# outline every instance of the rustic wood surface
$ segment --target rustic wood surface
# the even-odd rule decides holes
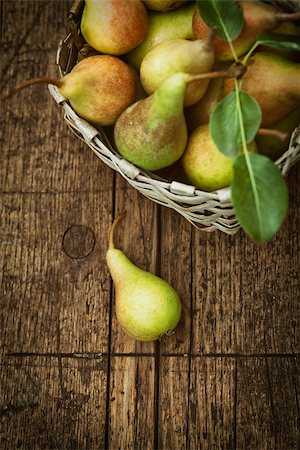
[[[300,448],[299,425],[299,352],[299,269],[300,181],[299,168],[294,167],[289,174],[290,204],[289,214],[282,229],[272,241],[265,245],[255,245],[241,232],[231,238],[220,232],[209,234],[198,231],[174,212],[159,207],[136,192],[119,176],[106,166],[67,128],[62,112],[43,86],[36,86],[1,102],[1,247],[0,353],[1,363],[0,406],[0,449],[96,449],[173,450],[186,449],[291,450]],[[115,318],[114,293],[105,261],[108,228],[114,216],[125,208],[129,213],[117,233],[118,245],[139,265],[166,278],[180,294],[183,304],[182,320],[175,333],[159,343],[138,343],[130,339],[121,331]],[[3,98],[22,80],[43,74],[56,76],[55,54],[58,41],[65,36],[67,14],[70,2],[48,1],[1,1],[1,91]]]

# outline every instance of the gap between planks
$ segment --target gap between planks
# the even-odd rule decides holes
[[[55,353],[29,352],[13,352],[4,354],[7,357],[35,357],[58,358],[93,359],[97,359],[108,356],[115,357],[150,357],[157,358],[157,353],[117,353],[108,352],[82,353],[63,353],[59,352]],[[170,353],[161,353],[159,357],[169,357],[192,358],[296,358],[300,356],[300,353],[253,353],[249,354],[229,353],[220,353],[198,354],[178,353],[180,354]]]

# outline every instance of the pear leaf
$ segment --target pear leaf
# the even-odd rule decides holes
[[[242,136],[239,119],[238,110],[238,94],[242,113],[246,140],[247,143],[251,142],[254,138],[260,126],[261,120],[261,111],[259,106],[255,99],[245,92],[241,92],[237,93],[234,91],[224,98],[217,106],[211,115],[209,124],[210,134],[217,148],[227,157],[236,157],[242,145]]]
[[[289,50],[300,51],[300,37],[293,35],[288,35],[277,33],[267,33],[260,35],[255,45],[264,45],[283,50]]]
[[[286,183],[278,167],[268,158],[262,155],[247,152],[238,156],[234,164],[234,174],[231,189],[232,200],[236,215],[243,229],[254,241],[263,242],[270,240],[279,229],[283,222],[288,210],[288,191]]]
[[[219,36],[228,41],[232,41],[239,35],[242,30],[244,23],[243,11],[238,3],[234,0],[198,0],[197,5],[200,15],[207,26],[211,28],[215,27]]]

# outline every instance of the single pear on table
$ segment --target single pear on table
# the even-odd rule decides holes
[[[146,35],[148,23],[148,17],[146,9],[142,1],[138,0],[131,1],[125,0],[85,0],[85,4],[83,12],[80,26],[82,34],[87,43],[99,52],[114,55],[120,55],[132,50],[142,42]]]
[[[283,13],[279,11],[272,6],[265,3],[254,1],[239,1],[240,6],[243,10],[244,20],[244,26],[238,37],[232,42],[235,52],[238,57],[245,54],[250,49],[257,39],[259,35],[265,32],[274,30],[282,23],[286,21],[296,20],[300,20],[300,13],[293,14]],[[231,49],[227,41],[218,37],[214,42],[214,48],[217,60],[222,61],[229,61],[234,59]],[[193,17],[193,30],[194,38],[205,39],[209,33],[209,28],[201,18],[198,8],[196,8]]]
[[[139,46],[124,56],[126,61],[139,70],[141,62],[147,53],[157,44],[167,39],[180,38],[189,39],[193,39],[192,22],[192,18],[195,7],[195,2],[186,2],[189,3],[173,11],[169,11],[164,13],[160,12],[155,12],[149,11],[148,22],[148,29],[144,40]]]
[[[249,58],[247,65],[247,70],[243,77],[242,90],[254,97],[259,104],[262,112],[262,126],[267,127],[280,121],[300,105],[300,63],[296,63],[274,54],[259,52]],[[230,79],[223,80],[226,94],[234,90],[234,82]]]
[[[230,186],[233,176],[233,163],[235,158],[227,157],[221,153],[215,145],[209,133],[209,124],[204,124],[192,132],[188,141],[187,147],[182,158],[182,163],[185,174],[192,184],[202,190],[207,191],[212,191],[224,188]],[[254,141],[250,144],[248,144],[248,150],[252,151],[256,151],[256,145]]]
[[[286,133],[286,139],[281,139],[280,137],[269,135],[257,135],[255,139],[259,153],[269,157],[273,160],[278,159],[284,152],[288,150],[290,138],[292,133],[296,127],[300,125],[300,106],[279,122],[269,127],[272,131],[273,130],[281,132]]]
[[[192,41],[180,38],[167,40],[155,46],[145,57],[142,62],[140,69],[140,75],[142,84],[145,90],[148,94],[152,94],[160,85],[165,80],[175,73],[182,72],[194,75],[211,71],[214,64],[215,58],[213,47],[213,35],[204,40],[198,40]],[[184,106],[190,106],[198,102],[204,96],[209,84],[209,79],[199,80],[190,83],[187,87],[185,95]]]
[[[115,247],[113,234],[116,225],[125,215],[121,214],[114,221],[110,231],[109,246],[106,257],[107,262],[115,287],[116,316],[123,330],[131,337],[140,341],[153,341],[158,339],[164,335],[170,333],[177,325],[180,319],[181,313],[181,303],[178,295],[174,289],[164,280],[148,272],[141,269],[132,263],[123,252]]]
[[[144,0],[144,2],[149,9],[157,11],[167,11],[172,10],[177,8],[183,4],[185,0]]]
[[[96,55],[82,59],[79,63],[75,65],[71,72],[67,74],[61,79],[55,79],[47,77],[42,77],[28,80],[16,87],[15,92],[34,84],[41,83],[49,83],[57,86],[59,91],[70,103],[75,111],[84,119],[97,126],[105,126],[114,124],[122,112],[135,101],[136,91],[136,85],[133,72],[125,62],[116,57],[108,55]]]

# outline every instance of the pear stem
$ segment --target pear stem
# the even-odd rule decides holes
[[[227,70],[225,71],[216,71],[204,73],[196,75],[190,75],[187,80],[188,83],[191,82],[198,80],[207,79],[228,78],[239,78],[245,73],[247,69],[244,65],[239,63],[233,66]]]
[[[284,141],[287,139],[288,135],[289,134],[278,130],[270,129],[260,128],[257,133],[257,135],[266,136],[270,136],[275,137],[283,141]]]
[[[37,77],[39,78],[35,78],[27,80],[16,86],[13,91],[13,94],[18,92],[32,85],[37,84],[52,84],[58,87],[58,88],[62,86],[63,82],[62,80],[58,80],[51,77]]]
[[[300,20],[300,12],[294,13],[282,13],[278,12],[277,14],[276,12],[276,18],[278,22],[295,21],[296,21]]]
[[[114,220],[110,228],[109,233],[109,249],[115,249],[114,238],[114,231],[116,227],[120,220],[122,220],[126,214],[126,211],[124,211],[118,215]]]

